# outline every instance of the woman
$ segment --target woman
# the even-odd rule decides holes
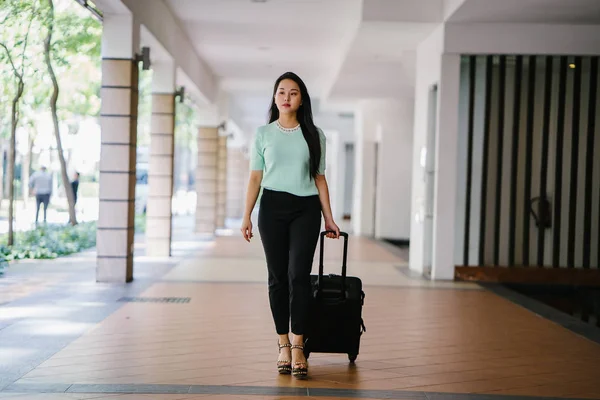
[[[325,135],[314,125],[310,99],[306,86],[296,74],[287,72],[276,80],[270,109],[269,124],[261,127],[257,131],[252,148],[250,167],[251,171],[247,193],[245,212],[241,229],[243,236],[248,242],[253,237],[251,215],[261,187],[263,188],[258,221],[258,226],[266,257],[268,272],[269,299],[276,330],[278,335],[279,355],[277,366],[280,373],[302,378],[307,376],[308,364],[303,352],[304,336],[311,293],[310,274],[315,250],[321,227],[321,211],[325,220],[325,229],[333,232],[326,235],[330,238],[339,238],[339,229],[332,217],[328,188],[325,176]],[[291,342],[289,336],[290,318],[292,335]]]

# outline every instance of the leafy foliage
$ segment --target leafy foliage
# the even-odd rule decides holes
[[[89,13],[71,1],[68,7],[59,7],[62,2],[58,1],[54,18],[54,38],[51,45],[52,59],[61,90],[58,107],[61,112],[61,119],[69,118],[76,115],[95,116],[99,114],[100,104],[100,85],[101,81],[100,60],[102,26],[100,22],[90,16]],[[41,34],[46,34],[45,30]]]
[[[195,139],[197,136],[198,118],[198,114],[195,108],[191,105],[191,101],[189,100],[180,103],[178,98],[176,103],[175,138],[177,144],[184,146],[194,151],[197,151],[197,143]]]
[[[146,229],[146,215],[144,214],[136,214],[135,217],[134,224],[134,228],[136,233],[145,233]]]
[[[150,146],[150,130],[152,110],[152,82],[153,70],[143,70],[140,65],[138,73],[139,73],[138,84],[138,111],[137,140],[138,146]]]
[[[6,237],[0,238],[0,257],[7,261],[26,259],[51,259],[75,253],[94,247],[96,243],[96,222],[87,222],[72,226],[52,225],[44,226],[34,230],[16,233],[16,244],[13,246],[6,246]]]
[[[71,0],[57,0],[52,45],[52,58],[61,92],[58,105],[60,120],[66,120],[83,116],[98,116],[100,107],[100,85],[101,79],[100,58],[102,23],[91,17],[88,12]],[[21,125],[29,125],[32,129],[37,114],[48,111],[48,102],[53,89],[44,60],[44,42],[47,32],[48,5],[46,1],[32,0],[0,0],[0,42],[7,45],[19,71],[23,70],[23,79],[26,83],[21,106]],[[5,50],[0,48],[0,109],[0,137],[7,138],[10,130],[10,108],[15,89],[13,71]],[[21,54],[30,16],[33,11],[34,17],[30,30],[25,54]]]

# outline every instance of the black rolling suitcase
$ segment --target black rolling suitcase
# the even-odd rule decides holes
[[[362,309],[365,295],[362,289],[362,281],[357,277],[346,277],[346,269],[348,245],[348,234],[344,232],[339,233],[344,239],[342,272],[341,276],[332,274],[323,275],[324,239],[327,232],[322,232],[320,236],[319,275],[311,275],[312,294],[305,346],[305,355],[308,359],[311,352],[326,353],[347,353],[350,361],[354,362],[359,354],[360,338],[365,329],[362,317]]]

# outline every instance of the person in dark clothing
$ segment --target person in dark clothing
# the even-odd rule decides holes
[[[76,204],[77,203],[78,195],[79,180],[80,174],[79,172],[75,172],[75,178],[71,183],[71,185],[74,197],[74,204]]]
[[[30,182],[29,185],[36,197],[36,208],[35,223],[37,227],[40,208],[43,204],[44,220],[45,224],[47,220],[47,211],[53,187],[53,181],[52,174],[48,172],[46,166],[42,166],[40,170],[35,172],[30,178]]]

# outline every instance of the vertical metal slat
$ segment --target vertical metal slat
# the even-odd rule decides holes
[[[530,240],[530,216],[528,208],[531,196],[531,185],[532,179],[531,175],[532,169],[533,130],[534,122],[535,96],[536,66],[537,56],[529,56],[528,92],[527,97],[527,123],[526,128],[525,171],[524,205],[523,244],[523,256],[522,265],[529,266]]]
[[[571,158],[569,204],[568,248],[567,261],[567,268],[574,268],[575,260],[575,250],[577,201],[576,197],[577,193],[579,156],[579,138],[580,134],[579,130],[580,124],[581,84],[582,57],[575,57],[575,66],[573,84],[573,100],[572,123]]]
[[[548,157],[550,116],[551,112],[552,78],[552,68],[553,56],[547,56],[546,59],[545,78],[544,91],[544,111],[543,116],[541,165],[540,172],[540,187],[539,196],[541,200],[547,197]],[[537,263],[539,267],[543,267],[544,261],[545,230],[538,227],[538,236]]]
[[[584,226],[583,259],[583,268],[590,268],[591,260],[591,236],[592,208],[593,182],[595,131],[597,96],[598,72],[598,57],[592,57],[590,61],[590,70],[589,93],[587,130],[586,157],[585,186]],[[600,253],[598,261],[600,262]]]
[[[518,55],[516,58],[514,82],[513,115],[512,138],[511,167],[510,209],[509,232],[508,263],[510,267],[515,266],[516,219],[517,189],[518,167],[518,157],[520,126],[521,89],[523,57]]]
[[[563,162],[564,132],[565,116],[567,68],[567,57],[563,56],[560,60],[559,73],[559,85],[558,94],[559,92],[557,115],[557,133],[556,146],[554,196],[553,229],[552,265],[557,269],[560,265],[560,251],[561,229],[562,186]]]
[[[500,56],[499,73],[498,106],[497,149],[496,179],[495,208],[493,260],[495,266],[499,265],[500,246],[502,197],[502,172],[504,147],[503,143],[504,131],[505,90],[506,72],[506,56]]]
[[[465,219],[463,265],[469,265],[470,225],[472,177],[473,151],[474,119],[476,65],[477,57],[473,55],[469,57],[469,93],[467,145],[466,200]]]
[[[483,150],[482,175],[481,196],[480,232],[479,255],[479,265],[482,266],[485,264],[485,249],[487,201],[487,186],[489,146],[491,105],[492,71],[493,73],[493,56],[489,55],[486,60],[485,94],[484,125]]]

